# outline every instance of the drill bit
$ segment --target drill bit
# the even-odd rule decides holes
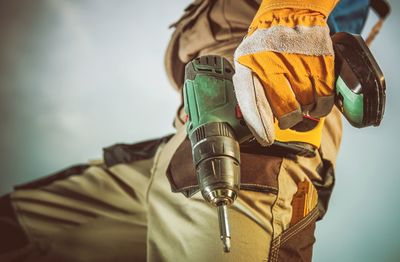
[[[230,251],[231,244],[230,242],[231,238],[229,225],[227,209],[227,205],[226,204],[222,204],[217,207],[218,211],[218,215],[220,231],[220,237],[223,243],[223,249],[225,253],[231,252]]]

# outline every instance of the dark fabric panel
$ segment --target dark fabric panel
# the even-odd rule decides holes
[[[273,240],[271,247],[270,253],[269,262],[276,262],[280,261],[291,262],[308,262],[312,261],[312,252],[313,246],[315,242],[315,238],[314,234],[315,230],[316,219],[318,216],[318,209],[316,208],[307,215],[307,216],[286,230],[279,236]]]
[[[241,190],[246,190],[278,194],[278,183],[277,179],[280,169],[282,161],[282,157],[245,153],[241,153],[241,182],[240,186]],[[198,191],[198,183],[195,168],[193,164],[191,144],[189,139],[185,139],[183,143],[179,146],[171,160],[167,172],[167,176],[170,182],[172,191],[183,193],[186,197],[190,197]]]
[[[22,228],[19,223],[11,203],[10,195],[6,195],[0,198],[0,254],[4,254],[6,252],[21,248],[29,243],[27,236]]]
[[[315,242],[315,238],[314,234],[315,228],[315,220],[314,223],[311,223],[300,232],[296,234],[288,241],[283,244],[280,249],[279,253],[279,257],[278,261],[284,261],[291,262],[289,261],[297,262],[301,262],[312,261],[312,255],[313,245]]]
[[[41,187],[52,183],[58,180],[66,179],[67,178],[73,175],[79,175],[83,173],[89,166],[88,164],[81,164],[79,165],[75,165],[53,174],[21,185],[18,185],[14,187],[16,190],[25,189],[32,189]]]
[[[108,167],[123,163],[129,163],[135,161],[147,159],[152,158],[155,154],[160,144],[168,141],[173,135],[170,135],[165,137],[157,139],[150,140],[138,143],[132,144],[116,144],[112,146],[103,149],[103,156],[105,164]]]
[[[334,187],[335,181],[335,171],[333,166],[331,162],[325,159],[322,159],[322,162],[317,171],[323,181],[312,181],[318,193],[318,203],[319,215],[318,220],[321,220],[327,212],[328,208],[329,201]]]

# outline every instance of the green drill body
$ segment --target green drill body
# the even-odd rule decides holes
[[[235,96],[232,78],[234,72],[232,67],[227,60],[221,58],[216,56],[208,56],[201,60],[197,58],[187,65],[184,87],[184,101],[185,111],[188,116],[188,122],[186,126],[189,137],[195,129],[204,124],[212,122],[224,122],[230,126],[235,132],[236,138],[240,143],[252,137],[250,131],[242,119],[237,117],[238,109],[238,103]]]

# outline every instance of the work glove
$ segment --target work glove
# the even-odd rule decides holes
[[[332,109],[334,102],[334,51],[327,24],[327,17],[338,1],[332,0],[263,0],[257,13],[249,28],[248,33],[235,52],[235,74],[233,78],[237,99],[245,121],[260,144],[266,146],[272,144],[275,138],[274,121],[278,121],[279,129],[285,129],[290,128],[302,121],[304,116],[319,118],[328,114]]]

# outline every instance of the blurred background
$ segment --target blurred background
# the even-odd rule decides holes
[[[129,143],[173,133],[172,122],[180,98],[168,83],[163,66],[163,55],[171,33],[167,26],[178,19],[189,0],[161,1],[82,1],[62,0],[10,1],[0,0],[0,168],[0,195],[10,192],[13,186],[54,172],[70,165],[101,157],[103,147],[119,142]],[[372,50],[386,77],[388,98],[385,117],[381,127],[358,130],[345,123],[343,141],[337,164],[337,180],[327,217],[317,225],[317,243],[314,250],[314,261],[400,261],[400,189],[400,177],[397,169],[399,138],[400,91],[399,50],[400,2],[391,0],[392,13],[372,46]],[[375,19],[372,14],[364,32],[368,32]]]

